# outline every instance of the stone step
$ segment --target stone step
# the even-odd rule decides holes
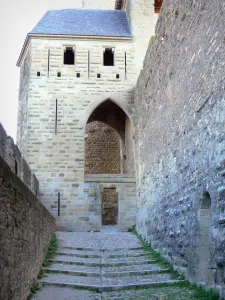
[[[132,264],[135,260],[136,263],[141,263],[149,261],[151,258],[148,256],[132,257],[121,257],[111,258],[107,258],[103,256],[101,259],[101,263],[106,264],[117,264],[122,262],[123,263],[129,264],[131,262]]]
[[[104,278],[105,277],[113,277],[132,276],[138,276],[151,274],[168,273],[169,269],[148,270],[137,271],[133,271],[113,272],[96,272],[78,271],[70,270],[59,268],[44,268],[44,269],[46,273],[59,274],[66,274],[76,276],[83,276],[100,277]]]
[[[62,248],[58,248],[57,253],[59,255],[70,255],[80,257],[93,257],[97,258],[101,256],[103,257],[107,257],[112,258],[112,256],[117,257],[123,257],[127,256],[129,257],[144,256],[148,256],[144,250],[140,250],[122,251],[87,251],[68,249]]]
[[[99,273],[106,274],[110,273],[135,272],[144,272],[142,271],[149,272],[156,272],[162,270],[162,268],[154,264],[148,264],[138,265],[140,264],[135,265],[115,266],[106,266],[108,267],[94,266],[80,265],[74,264],[54,263],[50,266],[43,269],[52,270],[56,270],[64,272],[70,272],[91,273]]]
[[[101,300],[101,294],[94,291],[92,291],[81,289],[74,289],[74,287],[68,287],[48,286],[43,286],[39,292],[37,294],[33,295],[32,300],[70,300],[74,299],[79,300],[83,299],[84,300]]]
[[[176,284],[182,281],[176,280],[171,280],[171,274],[160,274],[137,276],[127,276],[119,277],[101,278],[88,276],[76,276],[60,274],[61,275],[55,274],[50,274],[46,277],[45,277],[40,281],[42,285],[46,285],[61,286],[79,288],[84,288],[101,292],[106,291],[122,289],[136,288],[147,287],[164,284]]]
[[[103,248],[101,247],[97,248],[81,247],[65,246],[59,248],[62,249],[66,249],[82,251],[99,252],[97,251],[104,252],[116,252],[120,251],[127,252],[135,250],[140,250],[144,251],[142,246],[138,247],[124,248],[119,248],[115,247],[111,248]]]
[[[56,258],[56,256],[54,259],[48,260],[49,262],[61,264],[67,264],[85,266],[92,266],[101,267],[120,266],[125,266],[129,265],[129,266],[134,265],[149,264],[153,264],[157,262],[154,260],[133,261],[125,262],[121,260],[122,261],[112,262],[108,262],[106,259],[105,263],[99,262],[87,261],[71,260],[71,258],[68,259],[67,256],[60,256],[60,258]]]

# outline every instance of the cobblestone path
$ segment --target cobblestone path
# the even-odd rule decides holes
[[[41,291],[32,299],[41,300],[56,300],[60,299],[64,300],[85,299],[122,299],[175,299],[177,298],[164,298],[165,292],[168,293],[168,287],[176,289],[175,285],[169,285],[178,281],[171,279],[171,273],[157,265],[145,252],[142,248],[141,244],[136,236],[130,233],[113,231],[105,229],[102,232],[96,233],[57,232],[58,246],[57,254],[55,257],[51,266],[46,268],[47,275],[40,280],[41,286]],[[158,283],[167,285],[166,291],[162,288],[157,287]],[[177,299],[188,299],[183,297]]]

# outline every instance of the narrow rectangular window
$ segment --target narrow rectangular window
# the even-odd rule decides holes
[[[48,51],[48,76],[49,78],[50,68],[50,48]]]
[[[110,48],[106,48],[104,49],[103,58],[103,62],[104,66],[114,66],[114,49]]]
[[[58,121],[58,101],[56,98],[55,107],[55,136],[57,133],[57,127],[58,123],[57,125]]]
[[[163,2],[163,0],[155,0],[154,6],[155,8],[155,13],[159,13]]]
[[[64,51],[64,64],[67,65],[74,65],[75,63],[75,53],[73,47],[66,47]]]
[[[125,51],[125,79],[127,79],[127,55]]]
[[[90,78],[90,51],[88,51],[88,78]]]

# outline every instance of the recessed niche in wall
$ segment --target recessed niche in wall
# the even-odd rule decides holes
[[[76,76],[78,78],[80,78],[80,73],[77,73]]]
[[[57,77],[61,77],[61,72],[58,72],[57,75]]]
[[[101,74],[97,74],[97,78],[101,78]]]
[[[37,72],[37,76],[40,77],[41,76],[40,72]]]
[[[116,78],[119,79],[120,77],[120,75],[118,74],[116,74]]]

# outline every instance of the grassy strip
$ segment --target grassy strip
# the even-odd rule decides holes
[[[52,239],[48,248],[48,250],[45,256],[44,263],[43,261],[43,266],[47,266],[51,265],[51,261],[48,260],[53,259],[56,253],[57,249],[57,240],[55,234],[52,238]],[[35,295],[40,289],[40,287],[38,283],[33,283],[31,287],[30,294],[27,299],[28,300],[32,299],[33,295]],[[40,279],[45,276],[45,271],[42,269],[41,269],[38,274],[37,279]]]
[[[57,240],[55,235],[53,236],[51,241],[47,252],[44,260],[43,265],[45,267],[50,266],[52,264],[51,260],[55,257],[57,249]],[[40,272],[43,271],[42,269]]]
[[[153,250],[150,244],[147,243],[137,232],[135,226],[134,226],[128,231],[138,236],[144,250],[151,258],[152,259],[156,261],[156,263],[162,267],[168,268],[171,273],[171,278],[175,280],[185,280],[175,285],[177,286],[185,287],[190,290],[193,291],[193,299],[198,300],[219,300],[220,298],[217,292],[213,289],[206,290],[206,289],[201,286],[199,286],[196,284],[192,284],[183,277],[185,276],[180,275],[177,271],[173,270],[172,266],[160,255],[160,253]],[[163,287],[167,286],[165,284],[161,286]]]
[[[28,300],[32,299],[33,295],[35,295],[40,289],[40,287],[38,283],[33,283],[35,284],[32,284],[30,292],[30,294],[27,299]]]

